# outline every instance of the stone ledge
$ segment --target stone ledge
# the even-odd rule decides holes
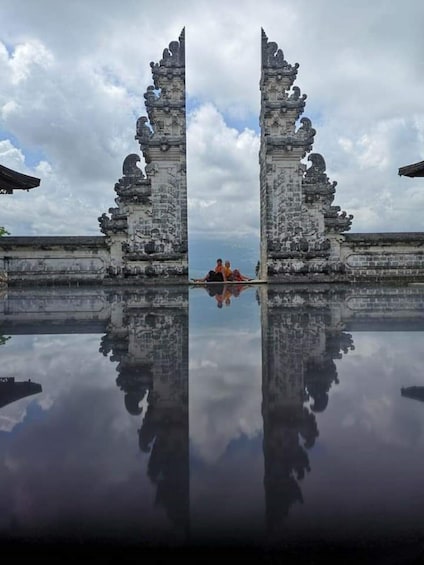
[[[390,244],[403,242],[406,243],[420,243],[424,244],[424,232],[384,232],[382,233],[347,233],[343,234],[346,243],[371,244],[377,244],[386,243]]]
[[[14,236],[0,237],[0,249],[6,250],[8,249],[20,247],[42,248],[44,249],[54,247],[77,246],[82,247],[101,248],[108,249],[105,236]]]

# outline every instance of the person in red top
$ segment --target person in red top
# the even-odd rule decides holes
[[[252,279],[240,273],[241,272],[237,269],[234,269],[232,273],[232,280],[235,281],[251,281]]]
[[[226,279],[229,281],[238,281],[236,282],[248,281],[252,280],[251,278],[244,275],[237,269],[232,270],[231,265],[229,260],[226,260],[225,263],[224,268]]]

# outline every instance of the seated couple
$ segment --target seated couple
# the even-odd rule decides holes
[[[226,260],[224,266],[222,259],[218,258],[217,263],[215,269],[210,271],[201,279],[192,279],[196,282],[217,282],[238,281],[240,282],[245,281],[249,281],[253,280],[253,279],[244,275],[237,269],[232,270],[231,268],[230,261]]]

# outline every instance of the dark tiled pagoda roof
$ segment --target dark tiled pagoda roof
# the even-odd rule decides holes
[[[39,178],[34,177],[17,172],[4,166],[0,165],[0,194],[12,194],[14,190],[28,190],[33,188],[39,186],[40,182]]]
[[[30,378],[28,381],[16,382],[14,377],[0,377],[0,408],[1,408],[11,403],[31,395],[37,394],[43,391],[40,384],[31,382]]]
[[[398,174],[401,176],[414,177],[424,177],[424,161],[422,161],[417,163],[406,166],[399,168]]]

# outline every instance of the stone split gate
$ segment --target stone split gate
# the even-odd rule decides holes
[[[135,138],[139,144],[144,162],[140,167],[141,157],[135,152],[124,159],[121,178],[115,184],[116,206],[99,216],[101,237],[0,237],[0,271],[6,272],[9,284],[69,284],[74,283],[131,284],[171,284],[188,282],[186,146],[185,30],[177,40],[171,42],[158,63],[151,63],[152,83],[144,93],[146,114],[137,120]],[[333,204],[337,182],[328,179],[324,157],[312,151],[315,132],[310,119],[303,117],[306,97],[295,83],[299,66],[289,64],[275,42],[270,42],[262,29],[260,89],[261,93],[259,170],[260,200],[260,278],[269,283],[416,281],[424,280],[424,233],[348,234],[353,217]]]

